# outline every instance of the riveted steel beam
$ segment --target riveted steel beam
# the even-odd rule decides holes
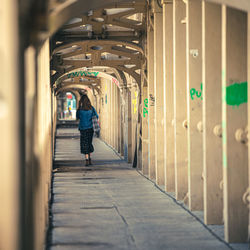
[[[115,68],[119,70],[124,71],[133,76],[138,83],[140,80],[140,75],[136,71],[140,69],[143,61],[143,51],[141,47],[137,45],[131,43],[121,42],[107,40],[105,41],[85,41],[73,43],[61,46],[55,49],[53,55],[51,63],[51,69],[57,71],[52,83],[61,76],[66,73],[75,69],[85,67],[102,66],[106,66]],[[74,58],[77,56],[77,59]]]
[[[250,7],[249,0],[239,0],[241,1],[237,0],[204,0],[208,2],[213,2],[219,4],[224,4],[231,7],[239,9],[245,11],[250,11]]]
[[[49,34],[51,36],[61,27],[68,21],[77,16],[83,15],[87,15],[89,11],[94,10],[108,8],[125,8],[129,5],[130,7],[128,8],[132,8],[138,4],[145,4],[145,0],[134,0],[132,3],[131,0],[108,0],[102,1],[96,0],[88,1],[87,5],[85,0],[81,0],[69,0],[62,3],[52,6],[50,10],[50,15],[48,20]]]

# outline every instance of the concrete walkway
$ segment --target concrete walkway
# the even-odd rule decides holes
[[[155,185],[140,174],[117,156],[105,143],[98,139],[94,139],[95,152],[93,156],[93,166],[85,168],[83,158],[79,152],[79,140],[76,129],[60,129],[56,144],[56,156],[53,185],[52,216],[50,238],[47,249],[54,250],[73,250],[88,249],[95,250],[104,249],[113,250],[126,249],[151,250],[166,249],[193,250],[206,249],[217,250],[232,249],[213,235],[193,216],[176,203],[167,195],[159,190]],[[242,244],[242,249],[247,249],[246,244]]]

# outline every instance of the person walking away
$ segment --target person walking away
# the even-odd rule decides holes
[[[76,118],[80,120],[78,128],[80,131],[80,147],[81,153],[85,155],[85,166],[92,165],[91,160],[91,153],[94,152],[94,148],[92,143],[94,130],[93,129],[92,117],[95,116],[98,118],[98,115],[94,107],[92,106],[90,101],[87,95],[83,95],[80,100],[78,110],[77,108]]]

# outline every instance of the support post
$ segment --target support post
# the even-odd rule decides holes
[[[203,185],[202,174],[203,170],[202,167],[203,163],[202,136],[202,98],[202,15],[201,0],[188,0],[186,6],[187,29],[186,36],[186,56],[187,64],[186,62],[187,72],[187,109],[188,117],[187,121],[188,127],[188,178],[189,210],[203,210]]]
[[[21,121],[24,117],[23,111],[20,102],[22,90],[21,82],[19,72],[20,66],[18,62],[19,55],[18,52],[19,47],[18,24],[18,1],[14,0],[2,0],[0,7],[0,19],[1,31],[3,35],[0,40],[0,50],[1,56],[0,69],[2,80],[0,91],[0,121],[1,141],[0,148],[1,170],[0,195],[1,199],[0,230],[1,234],[0,249],[7,249],[16,250],[23,247],[21,241],[24,232],[20,229],[22,225],[20,221],[22,217],[21,210],[22,205],[21,204],[20,194],[22,193],[20,182],[21,182],[21,173],[24,169],[22,158],[23,141],[22,140],[22,126]],[[13,151],[15,155],[13,158]]]
[[[229,242],[246,242],[248,235],[248,212],[247,208],[243,202],[243,196],[248,186],[248,151],[246,146],[246,142],[243,138],[244,132],[247,125],[247,46],[247,13],[224,6],[222,8],[222,117],[223,139],[223,177],[224,207],[225,239]]]
[[[174,98],[174,124],[175,146],[175,191],[176,199],[180,200],[185,198],[187,198],[188,186],[188,179],[187,156],[187,112],[186,69],[186,7],[185,3],[181,0],[174,0],[173,3],[173,66]]]
[[[203,156],[204,182],[204,222],[207,224],[222,224],[223,222],[222,214],[223,208],[223,198],[222,189],[220,186],[222,179],[222,141],[220,132],[221,130],[221,109],[222,105],[221,96],[221,46],[219,46],[221,43],[221,5],[210,3],[203,1],[202,6],[202,32],[203,51],[202,76],[203,90],[202,94],[203,100]]]
[[[248,240],[250,243],[250,158],[249,156],[248,159],[248,192],[246,198],[246,203],[248,207],[249,211],[248,231]],[[248,12],[248,46],[247,44],[248,52],[248,74],[247,72],[248,78],[248,84],[250,81],[250,12]],[[250,123],[250,101],[248,101],[248,127]],[[250,100],[250,88],[248,88],[248,100]],[[248,155],[250,156],[250,148],[248,145]]]
[[[149,141],[149,178],[153,180],[155,180],[155,121],[155,113],[154,109],[155,103],[154,82],[154,59],[153,61],[154,55],[154,34],[153,27],[150,21],[149,20],[147,27],[148,27],[147,36],[147,51],[148,83],[148,96],[149,106],[148,111]],[[152,16],[151,18],[152,13],[150,13],[148,19],[152,20],[153,22]]]
[[[148,165],[149,161],[148,142],[148,107],[149,109],[148,100],[148,86],[142,86],[142,105],[141,104],[142,124],[142,171],[144,175],[148,175]],[[145,78],[144,81],[146,81]]]
[[[165,149],[165,153],[166,157],[164,157],[165,175],[165,190],[169,192],[174,192],[175,188],[175,178],[174,149],[174,128],[173,124],[174,114],[174,102],[173,97],[174,93],[173,88],[173,3],[168,0],[162,0],[163,6],[163,65],[164,89],[164,134],[166,135],[164,139]]]
[[[132,115],[131,94],[131,90],[129,89],[127,89],[127,104],[126,102],[127,108],[127,119],[126,119],[128,124],[127,127],[127,158],[128,163],[132,163],[132,158],[133,154],[132,149]]]
[[[164,157],[165,159],[164,141],[165,137],[164,132],[164,114],[163,110],[164,106],[163,83],[163,18],[162,9],[158,6],[157,1],[154,1],[154,61],[154,81],[155,103],[155,154],[156,176],[156,183],[159,185],[165,185]]]

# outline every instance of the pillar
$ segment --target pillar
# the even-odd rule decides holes
[[[164,132],[164,114],[163,110],[164,106],[164,97],[163,92],[164,88],[163,79],[163,17],[162,10],[155,1],[154,4],[154,81],[155,103],[154,109],[155,113],[155,155],[156,177],[156,183],[159,185],[165,185],[164,156],[165,158],[164,151],[165,153],[164,146],[164,141],[165,137]]]
[[[115,148],[115,103],[114,105],[115,101],[115,88],[112,82],[113,81],[110,81],[111,97],[110,103],[111,107],[110,106],[111,111],[109,115],[110,115],[111,124],[110,128],[111,134],[111,143],[110,143],[113,148]]]
[[[115,146],[117,153],[119,150],[119,133],[118,129],[119,125],[118,108],[119,108],[118,99],[119,90],[115,85],[115,104],[114,102],[115,106]]]
[[[149,22],[147,26],[148,27],[147,36],[147,62],[148,84],[148,102],[149,100],[148,109],[148,129],[149,135],[148,133],[149,139],[149,178],[153,180],[155,179],[155,125],[154,121],[155,117],[155,113],[154,109],[155,103],[154,82],[154,60],[153,62],[154,54],[154,34],[153,27]]]
[[[149,155],[148,146],[149,148],[148,141],[148,111],[149,107],[148,100],[148,86],[142,86],[142,106],[141,104],[142,124],[142,171],[144,175],[148,175],[149,171],[148,172],[149,162]]]
[[[127,89],[126,98],[126,111],[127,111],[125,115],[125,121],[127,121],[127,155],[127,159],[128,163],[132,163],[132,158],[133,154],[132,149],[132,115],[131,98],[131,93],[130,89]]]
[[[202,29],[203,51],[202,78],[203,88],[202,92],[203,116],[203,153],[204,185],[204,222],[207,224],[222,224],[223,220],[222,216],[223,206],[223,200],[222,189],[219,187],[222,180],[222,143],[220,131],[221,131],[221,107],[222,103],[221,98],[221,20],[221,5],[210,3],[203,1],[202,6]]]
[[[131,138],[132,150],[132,162],[134,161],[135,153],[137,153],[137,126],[138,128],[137,121],[138,116],[137,112],[137,108],[138,92],[137,87],[133,81],[131,76],[130,78],[131,79],[131,83],[132,87],[130,88],[131,92],[131,112],[132,130]]]
[[[189,210],[203,210],[203,182],[202,177],[203,167],[202,132],[202,15],[201,0],[188,0],[186,7],[187,22],[186,43],[186,56],[187,64],[186,62],[187,72],[187,94],[188,130],[188,178]]]
[[[223,6],[222,9],[222,103],[222,117],[223,139],[223,185],[225,236],[226,241],[231,242],[246,242],[248,235],[248,210],[242,199],[245,192],[248,186],[248,151],[245,143],[244,134],[247,123],[247,60],[247,14],[241,11]]]
[[[19,214],[21,207],[19,196],[21,194],[20,189],[20,170],[22,169],[21,152],[21,148],[23,147],[20,134],[21,117],[23,114],[20,105],[20,93],[22,93],[19,74],[18,51],[19,46],[18,25],[18,2],[14,0],[2,0],[0,8],[1,13],[0,18],[0,26],[2,34],[4,34],[0,40],[0,52],[1,56],[0,69],[2,80],[0,91],[0,120],[1,142],[0,150],[1,168],[1,177],[0,192],[1,200],[0,229],[1,233],[0,248],[14,250],[20,249],[21,245],[21,234],[20,219],[21,215]],[[13,157],[13,152],[15,152],[15,157]]]
[[[174,116],[175,154],[175,191],[176,199],[180,200],[187,197],[188,187],[188,179],[187,156],[187,108],[186,73],[186,23],[186,7],[185,3],[181,0],[174,0],[173,3],[173,67],[174,96]]]
[[[169,192],[174,192],[175,188],[175,181],[174,146],[174,128],[173,124],[174,116],[174,101],[173,94],[174,96],[173,85],[173,4],[166,0],[164,0],[163,3],[163,73],[164,81],[163,79],[164,87],[164,92],[163,90],[164,98],[164,132],[165,136],[164,143],[165,153],[166,157],[164,157],[165,175],[165,190]]]
[[[250,157],[248,157],[248,177],[249,175],[248,182],[248,194],[246,202],[246,206],[247,205],[249,210],[248,233],[248,238],[250,241]],[[250,12],[248,12],[248,47],[247,45],[248,49],[248,82],[250,82]],[[248,102],[248,124],[250,124],[250,102]],[[250,88],[248,88],[248,100],[250,100]],[[250,147],[248,147],[248,155],[250,155]]]
[[[118,128],[116,129],[118,129],[117,134],[118,132],[118,151],[121,155],[121,106],[120,95],[120,91],[118,88],[117,95],[117,124]]]

